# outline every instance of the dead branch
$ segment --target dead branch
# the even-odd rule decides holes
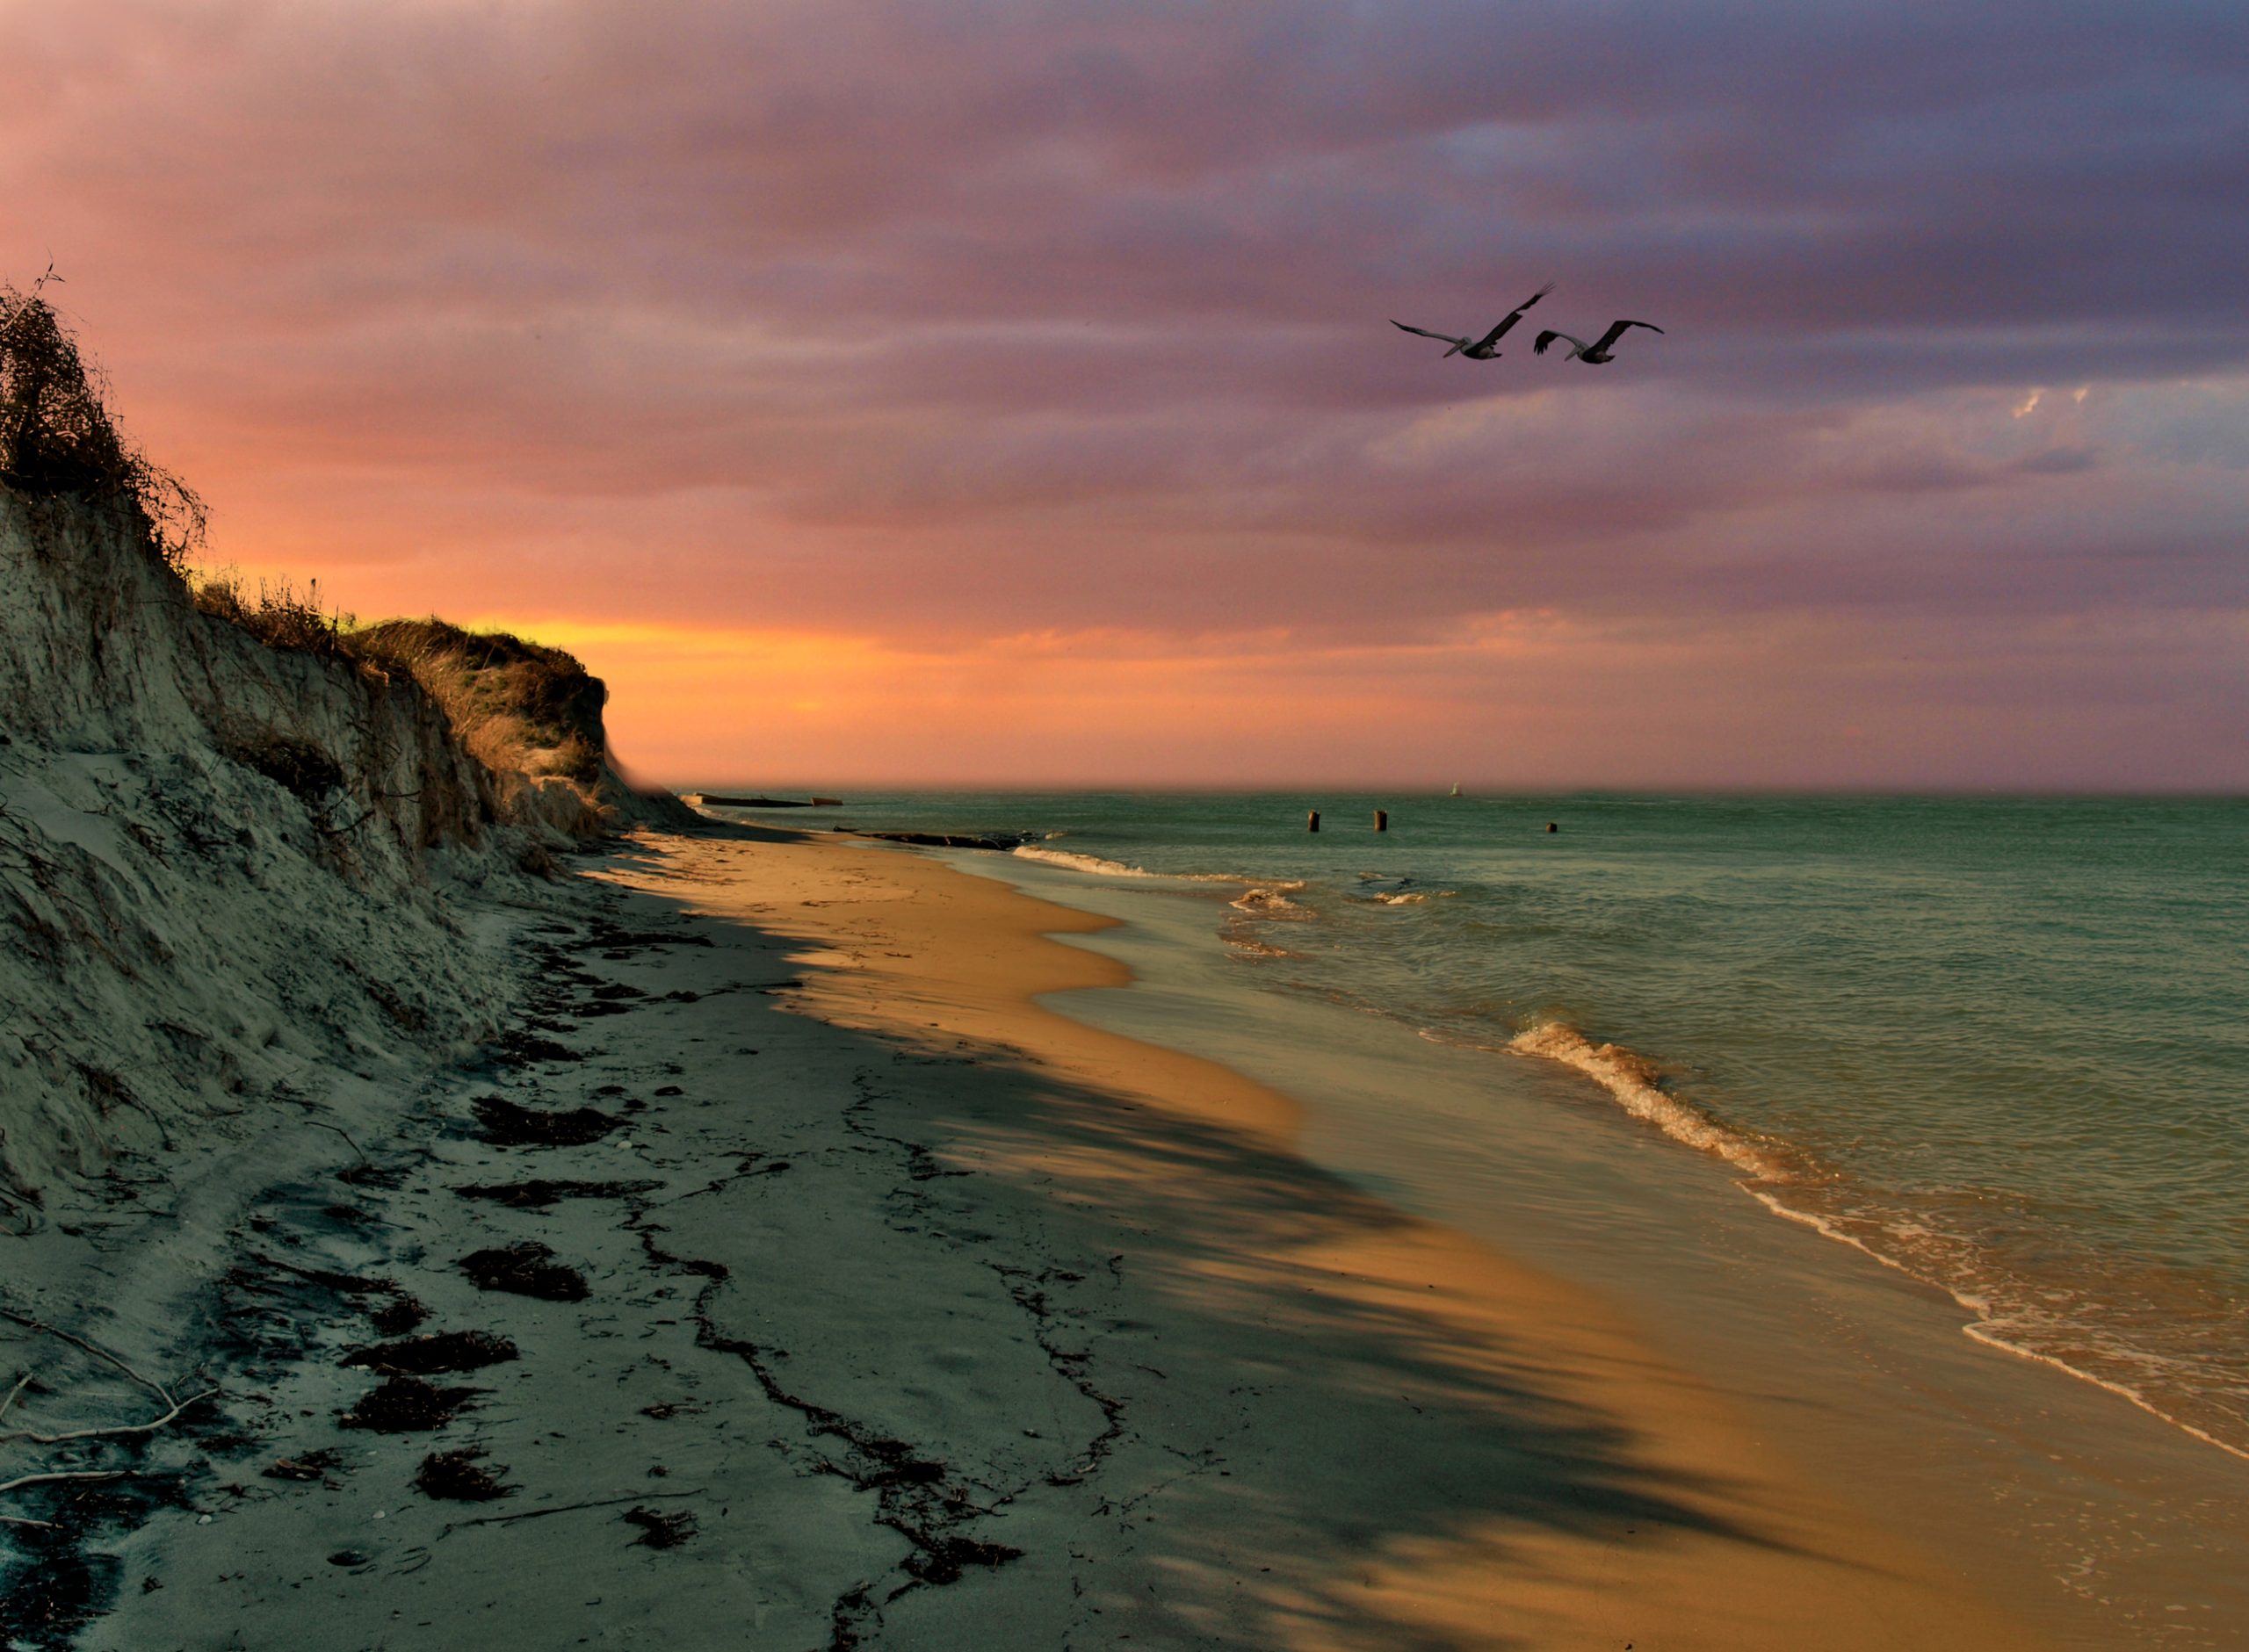
[[[35,1331],[69,1344],[112,1367],[157,1398],[165,1408],[161,1415],[141,1423],[92,1426],[49,1433],[25,1427],[0,1432],[0,1444],[21,1441],[43,1446],[148,1434],[169,1426],[191,1407],[218,1392],[215,1389],[203,1389],[183,1398],[112,1353],[87,1339],[11,1309],[0,1308],[0,1317]],[[60,1482],[104,1480],[125,1477],[129,1470],[71,1469],[33,1472],[0,1482],[0,1494],[33,1485]],[[0,1406],[3,1417],[34,1376],[28,1372],[20,1377]]]
[[[127,1477],[127,1470],[69,1470],[31,1473],[0,1482],[0,1494],[29,1485],[61,1482],[111,1480]]]
[[[219,1390],[209,1388],[175,1403],[164,1415],[145,1423],[87,1428],[49,1434],[25,1429],[0,1432],[0,1443],[22,1439],[40,1445],[55,1445],[85,1439],[126,1436],[151,1432],[168,1425],[183,1412],[199,1401],[215,1395]]]
[[[360,1149],[351,1136],[340,1127],[326,1121],[314,1120],[309,1122],[318,1127],[330,1130],[341,1136],[352,1150],[364,1165],[371,1163],[364,1151]]]
[[[502,1525],[565,1513],[618,1505],[624,1504],[696,1497],[705,1494],[701,1490],[681,1490],[676,1491],[646,1492],[561,1505],[554,1505],[447,1523],[439,1533],[441,1537],[457,1530],[491,1525]]]
[[[173,1395],[161,1384],[146,1376],[116,1354],[72,1333],[10,1309],[0,1307],[0,1316],[28,1329],[51,1336],[71,1345],[113,1367],[137,1384],[146,1389],[169,1407],[178,1404]]]

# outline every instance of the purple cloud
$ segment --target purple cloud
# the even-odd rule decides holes
[[[2034,631],[2066,616],[2166,624],[2245,603],[2237,530],[2248,501],[2249,28],[2234,8],[2003,4],[1232,4],[834,0],[748,7],[316,8],[213,1],[11,12],[0,25],[0,275],[61,263],[71,307],[152,449],[193,471],[254,553],[336,559],[378,599],[417,580],[469,593],[539,587],[660,617],[858,625],[900,638],[1120,625],[1194,636],[1212,619],[1330,640],[1436,635],[1463,617],[1537,605],[1611,626],[1745,627],[1817,612],[1835,638],[1906,623]],[[1448,362],[1386,324],[1480,328],[1545,279],[1558,283],[1496,364]],[[1587,332],[1625,314],[1660,322],[1597,370],[1529,352],[1537,325]],[[2116,675],[2041,662],[2022,681],[2097,699]]]

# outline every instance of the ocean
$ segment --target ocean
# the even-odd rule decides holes
[[[1011,859],[1041,892],[1067,899],[1073,884],[1129,898],[1224,963],[1230,991],[1358,1011],[1494,1064],[1493,1083],[1524,1062],[1571,1071],[1634,1129],[1717,1166],[1749,1199],[1951,1295],[1975,1338],[2097,1383],[2217,1449],[2249,1456],[2249,802],[2192,799],[926,792],[753,817],[788,826],[1030,834]]]

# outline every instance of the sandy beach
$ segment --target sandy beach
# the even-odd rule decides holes
[[[2033,1645],[1942,1561],[1868,1522],[1762,1444],[1754,1420],[1651,1354],[1602,1302],[1360,1194],[1291,1154],[1292,1103],[1218,1066],[1085,1028],[1037,1006],[1033,994],[1115,978],[1119,965],[1047,937],[1100,924],[900,850],[812,835],[640,833],[518,923],[533,1008],[497,1062],[435,1078],[382,1146],[364,1139],[264,1190],[230,1233],[215,1302],[172,1348],[219,1390],[204,1421],[151,1450],[210,1464],[112,1548],[115,1605],[78,1639],[85,1648],[509,1645],[1911,1648]]]

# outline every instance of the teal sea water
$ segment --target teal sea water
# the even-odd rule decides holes
[[[927,793],[791,815],[788,825],[1035,833],[1017,854],[1098,879],[1136,879],[1208,904],[1209,932],[1260,990],[1314,996],[1407,1024],[1430,1040],[1574,1068],[1641,1127],[1725,1163],[1747,1195],[1951,1293],[1974,1317],[1971,1334],[2099,1382],[2226,1450],[2249,1454],[2249,803],[2239,801],[1783,797]]]

